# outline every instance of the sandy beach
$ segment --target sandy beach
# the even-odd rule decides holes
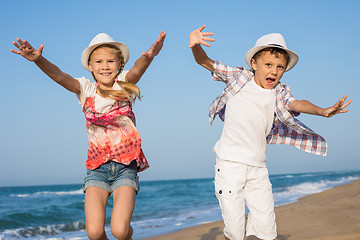
[[[276,207],[276,218],[278,235],[277,240],[302,240],[306,239],[321,240],[360,240],[360,179],[351,183],[333,188],[326,191],[301,198],[296,202],[289,204]],[[223,221],[218,221],[188,228],[182,230],[177,232],[147,239],[148,240],[224,240],[222,232],[223,226]],[[255,237],[248,237],[247,240],[255,240]]]

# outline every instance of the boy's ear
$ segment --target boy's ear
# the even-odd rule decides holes
[[[252,69],[256,71],[257,69],[256,62],[254,58],[252,58],[251,61],[251,65]]]

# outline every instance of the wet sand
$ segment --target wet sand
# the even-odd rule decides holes
[[[317,240],[360,240],[360,179],[356,181],[327,190],[323,192],[311,195],[301,198],[296,202],[290,204],[279,206],[275,208],[278,235],[277,240],[302,240],[306,239]],[[177,232],[147,239],[148,240],[224,240],[222,232],[223,228],[223,221],[218,221],[187,228]],[[255,237],[248,237],[247,240],[253,240],[258,239]]]

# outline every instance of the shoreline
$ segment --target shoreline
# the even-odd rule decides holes
[[[351,240],[360,239],[360,179],[346,184],[337,186],[319,193],[313,194],[300,198],[295,202],[275,207],[276,219],[278,236],[276,240],[301,240],[305,239],[322,240]],[[143,240],[222,240],[225,238],[222,233],[223,227],[223,221],[216,221],[187,228],[171,233],[144,239]],[[255,237],[248,237],[247,240],[255,240]]]

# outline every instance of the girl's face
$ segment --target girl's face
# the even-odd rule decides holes
[[[121,62],[119,58],[113,50],[109,48],[103,47],[101,48],[95,49],[92,53],[90,57],[89,65],[89,69],[94,75],[100,87],[105,90],[111,90],[114,83],[114,80],[121,66]]]
[[[264,51],[256,60],[252,59],[252,67],[255,71],[254,79],[257,84],[261,87],[265,89],[271,89],[275,87],[282,77],[285,70],[287,64],[287,60],[285,56],[281,53],[278,57],[274,54],[272,54],[268,51]]]

